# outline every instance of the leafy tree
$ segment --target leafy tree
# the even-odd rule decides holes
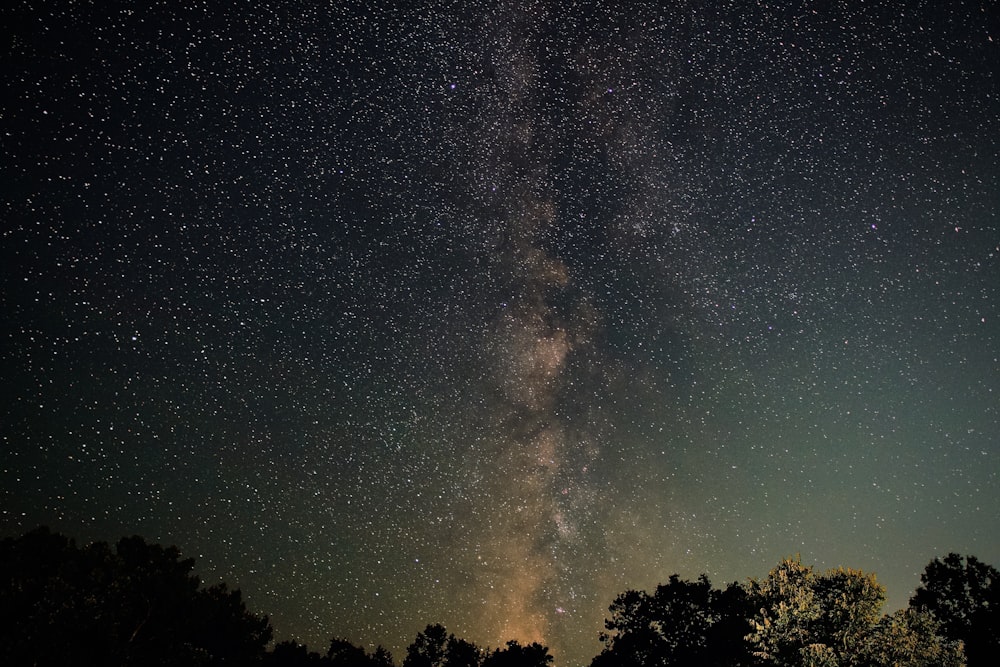
[[[869,632],[861,648],[862,664],[872,667],[960,667],[965,664],[960,642],[950,641],[939,635],[939,625],[927,612],[905,609],[883,617]]]
[[[755,655],[780,666],[801,664],[801,651],[812,644],[812,626],[821,613],[815,598],[815,577],[812,567],[803,565],[798,558],[784,560],[770,572],[764,580],[750,582],[750,593],[759,603],[759,611],[753,621],[753,631],[747,638],[755,647]]]
[[[16,539],[8,538],[0,541],[0,620],[6,637],[0,646],[0,664],[31,664],[36,660],[41,663],[57,665],[71,663],[70,655],[77,655],[81,660],[98,659],[111,652],[112,635],[102,639],[96,637],[97,627],[106,627],[111,632],[113,620],[104,617],[115,610],[102,610],[95,592],[107,577],[91,573],[92,567],[110,572],[112,555],[106,545],[97,545],[86,551],[79,550],[73,541],[42,527]]]
[[[480,667],[483,661],[483,653],[481,649],[473,643],[467,641],[463,639],[457,638],[452,635],[448,638],[445,661],[445,667]]]
[[[805,646],[798,652],[801,660],[801,664],[807,667],[839,667],[840,663],[835,652],[830,646],[820,643],[813,643]]]
[[[264,647],[272,638],[272,630],[267,617],[260,617],[248,611],[239,590],[229,590],[225,583],[220,583],[199,592],[195,599],[191,621],[193,643],[207,651],[215,660],[230,663],[246,663],[260,657]]]
[[[515,640],[507,641],[505,649],[496,649],[486,657],[483,663],[483,667],[547,667],[553,662],[553,658],[546,647],[536,642],[523,646]]]
[[[481,667],[484,659],[484,652],[475,644],[448,633],[444,626],[437,624],[427,626],[424,631],[419,632],[415,640],[407,649],[407,655],[403,663],[403,667]]]
[[[368,656],[368,660],[371,667],[395,667],[392,653],[381,645],[378,645],[373,653]]]
[[[267,619],[248,613],[238,591],[229,591],[222,585],[200,591],[198,578],[191,574],[193,560],[181,560],[177,549],[148,544],[138,536],[121,540],[113,553],[105,542],[79,548],[71,541],[42,527],[16,539],[0,541],[0,566],[5,576],[0,581],[0,623],[11,639],[0,644],[0,664],[72,665],[77,664],[207,665],[250,661],[261,657],[272,633]]]
[[[736,667],[756,665],[760,662],[753,654],[751,647],[745,638],[753,629],[750,620],[755,612],[754,603],[746,588],[733,581],[725,590],[712,590],[712,608],[714,612],[714,621],[707,631],[705,648],[701,655],[699,664],[708,667]]]
[[[812,567],[803,565],[799,558],[783,560],[764,580],[750,582],[750,595],[758,601],[759,609],[753,620],[753,631],[748,637],[758,657],[779,666],[793,666],[863,665],[859,657],[868,633],[880,620],[880,611],[885,599],[885,592],[874,576],[858,570],[839,568],[817,576]]]
[[[955,553],[949,553],[943,560],[935,559],[927,565],[921,577],[921,584],[910,601],[911,609],[926,611],[941,624],[941,632],[950,639],[963,641],[969,667],[992,665],[1000,651],[1000,572],[990,565],[981,562],[974,556],[963,557]]]
[[[820,611],[813,630],[815,638],[829,646],[836,656],[851,656],[856,654],[866,634],[880,619],[880,611],[885,601],[885,589],[877,581],[875,575],[848,568],[839,568],[829,571],[815,581],[815,599]]]
[[[307,646],[293,641],[283,641],[276,644],[272,650],[266,654],[263,660],[263,664],[269,667],[322,667],[328,662],[317,653],[309,651]]]
[[[332,640],[323,664],[332,667],[395,667],[391,653],[380,645],[371,653],[366,653],[362,647],[356,646],[347,640],[335,637]]]
[[[819,575],[797,558],[783,560],[763,581],[750,581],[749,590],[759,609],[753,618],[753,632],[748,636],[758,656],[770,664],[781,666],[830,667],[959,667],[964,659],[960,643],[944,639],[938,632],[939,625],[929,614],[908,610],[887,616],[879,615],[885,599],[884,590],[874,576],[858,570],[839,568]]]
[[[403,667],[443,667],[445,659],[449,636],[445,627],[439,624],[427,625],[424,631],[418,632],[414,642],[407,647],[407,654],[403,661]]]
[[[356,646],[346,640],[336,637],[331,640],[331,644],[326,655],[326,663],[332,667],[369,667],[369,658],[362,647]]]
[[[592,667],[609,667],[613,665],[631,666],[660,664],[663,660],[660,656],[664,651],[661,639],[651,615],[650,596],[643,591],[629,590],[617,597],[609,607],[611,617],[605,620],[605,627],[610,633],[601,633],[598,638],[605,643],[605,648],[592,662]]]
[[[715,665],[733,665],[748,664],[753,660],[742,637],[749,632],[746,591],[734,584],[725,591],[714,590],[704,574],[695,582],[681,580],[678,575],[672,575],[667,584],[660,584],[652,595],[644,592],[628,591],[619,596],[609,608],[612,616],[604,622],[607,632],[600,634],[606,648],[592,661],[592,667],[609,667],[613,665],[662,666],[686,664]]]

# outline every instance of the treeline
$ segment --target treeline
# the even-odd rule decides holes
[[[604,646],[589,667],[669,667],[674,665],[772,667],[979,667],[993,664],[1000,651],[1000,572],[972,556],[949,555],[928,564],[908,608],[883,615],[885,591],[873,575],[844,567],[820,573],[796,558],[783,560],[766,577],[716,590],[705,575],[693,582],[674,576],[651,592],[627,590],[612,602],[600,640]],[[181,558],[178,549],[147,543],[140,537],[122,538],[114,548],[103,542],[77,547],[73,541],[42,527],[20,537],[0,540],[0,665],[238,665],[344,667],[397,667],[392,655],[381,646],[370,652],[336,636],[323,654],[288,640],[271,645],[274,633],[267,617],[248,611],[239,591],[222,584],[205,587],[193,573],[194,560]],[[440,625],[428,625],[407,648],[401,667],[548,667],[554,660],[546,646],[509,641],[503,648],[485,649],[449,633]]]
[[[406,655],[402,662],[403,667],[546,667],[554,661],[548,648],[537,643],[522,645],[515,640],[508,641],[503,649],[484,650],[472,643],[448,633],[444,626],[436,624],[427,626],[408,647]],[[327,653],[323,655],[310,651],[306,646],[288,641],[277,644],[272,652],[265,655],[262,664],[286,667],[394,667],[393,658],[387,650],[379,645],[371,654],[345,640],[334,638]]]

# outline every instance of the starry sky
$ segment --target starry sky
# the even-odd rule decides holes
[[[323,651],[332,634],[402,654],[418,630],[433,622],[485,647],[512,639],[546,642],[560,665],[583,665],[601,649],[596,636],[615,594],[705,572],[716,585],[761,575],[795,552],[819,568],[843,565],[877,571],[893,609],[905,605],[927,561],[955,550],[1000,565],[1000,16],[996,2],[673,2],[410,2],[390,9],[352,0],[332,3],[18,2],[0,11],[0,274],[2,399],[0,403],[0,534],[14,536],[43,523],[85,542],[135,534],[183,549],[205,581],[240,586],[253,609],[269,614],[278,639],[295,638]]]

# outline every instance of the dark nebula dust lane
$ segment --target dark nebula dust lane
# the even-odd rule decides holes
[[[877,571],[893,608],[904,606],[926,562],[953,550],[1000,562],[1000,223],[1000,21],[994,4],[969,0],[947,4],[849,3],[516,3],[429,2],[382,10],[363,3],[256,3],[240,8],[22,3],[3,9],[0,81],[0,304],[3,308],[0,533],[14,536],[42,523],[85,542],[134,534],[179,546],[207,582],[226,580],[272,621],[277,635],[322,648],[332,635],[389,647],[399,659],[418,630],[433,622],[485,647],[514,639],[546,643],[560,665],[584,664],[597,653],[607,605],[626,588],[651,588],[675,572],[721,584],[763,574],[789,553],[823,568],[844,565]]]

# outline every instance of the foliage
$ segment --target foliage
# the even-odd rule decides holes
[[[943,560],[935,559],[927,565],[921,577],[921,583],[910,602],[911,608],[926,611],[940,623],[942,632],[952,640],[963,642],[969,667],[992,665],[1000,651],[1000,572],[972,556],[965,557],[951,552]]]
[[[403,667],[444,667],[449,637],[446,628],[439,624],[427,626],[424,631],[418,633],[413,643],[408,646],[406,656],[403,662]]]
[[[630,589],[614,599],[600,639],[605,645],[590,667],[665,667],[696,664],[705,667],[951,667],[987,665],[1000,649],[1000,572],[974,558],[952,554],[929,563],[908,609],[881,616],[886,593],[873,574],[842,567],[819,574],[796,558],[783,559],[765,578],[714,590],[705,574],[691,582],[674,575],[650,593]],[[204,588],[192,572],[194,563],[175,548],[146,543],[141,537],[122,538],[114,548],[99,542],[81,548],[69,539],[42,527],[21,537],[0,540],[0,665],[266,665],[270,667],[394,667],[392,655],[381,646],[371,652],[335,636],[324,656],[292,641],[280,642],[266,653],[273,632],[267,618],[248,611],[239,590],[231,590],[223,583]],[[427,625],[409,646],[401,667],[550,667],[554,659],[546,646],[508,641],[504,647],[486,651],[436,625]]]
[[[784,560],[772,570],[764,580],[750,582],[750,593],[759,603],[759,611],[753,621],[753,631],[747,638],[755,647],[755,655],[778,666],[802,664],[801,650],[814,643],[812,628],[822,613],[816,599],[815,576],[812,567],[803,565],[797,558]]]
[[[504,649],[496,649],[491,652],[484,651],[474,644],[448,633],[444,626],[438,624],[427,626],[407,649],[407,655],[403,663],[403,667],[546,667],[553,659],[547,648],[537,643],[522,646],[518,641],[508,641]]]
[[[276,644],[273,650],[265,656],[264,664],[270,667],[393,667],[394,663],[391,654],[385,648],[378,646],[373,653],[368,653],[362,648],[342,638],[334,637],[325,656],[309,651],[307,647],[291,641],[286,641]]]
[[[486,657],[482,663],[483,667],[547,667],[553,662],[553,658],[546,647],[536,642],[523,646],[515,640],[507,641],[505,649],[496,649]]]
[[[223,585],[200,590],[198,578],[191,574],[193,560],[181,560],[177,548],[148,544],[140,537],[123,538],[113,552],[105,542],[79,548],[67,538],[42,527],[17,539],[0,541],[0,567],[5,575],[0,584],[0,627],[4,627],[5,639],[0,645],[0,663],[8,665],[46,664],[51,665],[91,664],[194,665],[235,664],[260,658],[272,636],[268,619],[248,613],[238,591],[230,591]]]
[[[619,595],[609,608],[612,616],[604,622],[607,632],[600,634],[606,648],[592,662],[592,667],[608,667],[612,665],[663,666],[684,664],[721,665],[749,664],[753,661],[742,638],[750,630],[746,620],[746,595],[742,588],[735,584],[724,591],[714,590],[704,574],[695,582],[681,580],[677,574],[670,576],[668,583],[659,585],[653,594],[631,590]]]
[[[813,628],[817,638],[830,647],[836,655],[849,656],[856,654],[866,634],[880,619],[880,611],[885,601],[885,589],[876,580],[875,575],[848,568],[839,568],[829,571],[815,581],[815,598],[821,612]]]
[[[334,637],[331,641],[324,663],[330,667],[369,667],[372,661],[363,648],[355,645],[344,639]]]
[[[865,640],[862,652],[864,664],[873,667],[959,667],[965,664],[961,644],[944,638],[939,633],[939,624],[926,612],[904,609],[882,618],[870,631]]]
[[[320,667],[328,664],[325,658],[321,657],[318,653],[309,651],[307,646],[291,641],[283,641],[276,644],[271,652],[266,655],[263,662],[269,667]]]
[[[750,582],[749,589],[758,606],[748,640],[754,645],[756,655],[770,665],[803,667],[921,667],[933,665],[952,667],[964,664],[960,645],[943,639],[938,633],[938,625],[926,614],[898,613],[888,616],[879,616],[885,597],[884,590],[873,575],[858,570],[839,568],[819,575],[796,558],[783,560],[764,580]]]
[[[463,639],[457,638],[452,635],[449,638],[446,655],[445,667],[479,667],[483,661],[484,655],[482,650],[474,644]]]

